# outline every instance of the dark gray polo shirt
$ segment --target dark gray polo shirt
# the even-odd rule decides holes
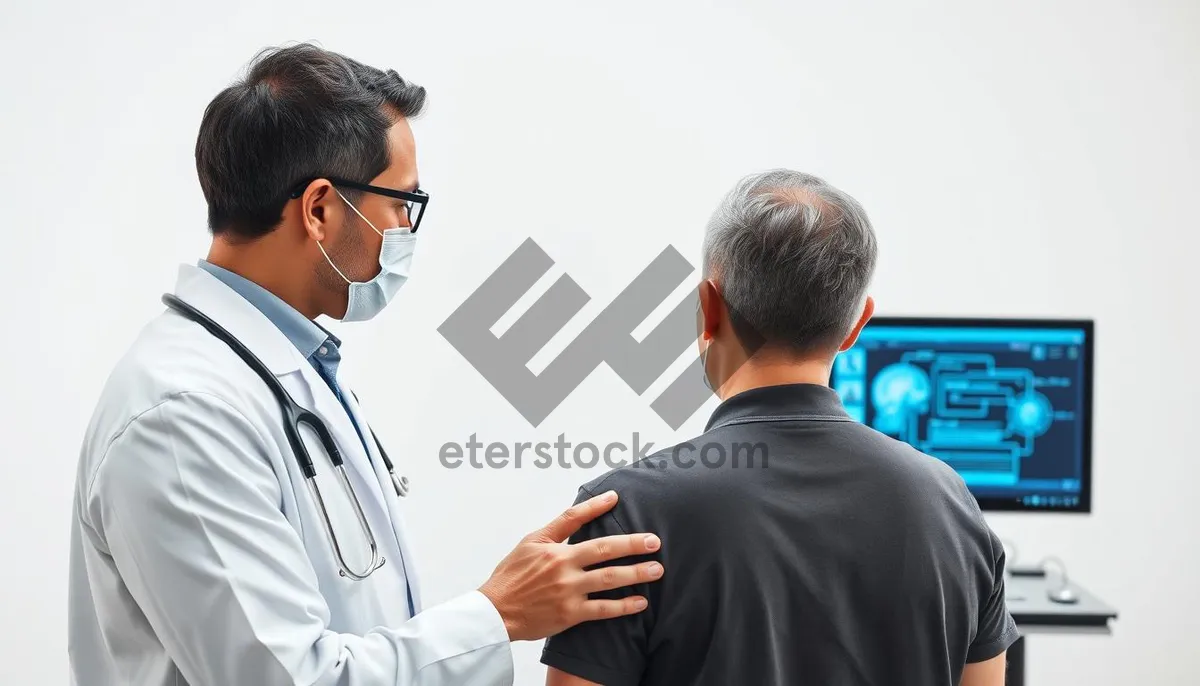
[[[660,581],[596,596],[619,597],[636,593],[649,598],[649,609],[630,617],[585,623],[547,640],[543,663],[603,685],[957,686],[965,663],[986,660],[1006,650],[1019,636],[1004,601],[1004,551],[960,477],[945,464],[849,418],[833,389],[802,384],[753,389],[728,399],[718,407],[701,437],[610,473],[581,487],[579,501],[613,488],[621,497],[615,509],[571,538],[574,542],[629,532],[659,533],[663,546],[654,557],[666,566]]]

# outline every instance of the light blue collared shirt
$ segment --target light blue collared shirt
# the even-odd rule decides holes
[[[261,286],[239,275],[201,259],[197,265],[217,278],[243,297],[267,317],[295,346],[325,381],[346,410],[368,454],[365,438],[361,429],[357,424],[336,381],[336,374],[340,359],[340,339]]]

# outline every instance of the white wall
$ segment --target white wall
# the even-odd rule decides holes
[[[206,2],[167,11],[167,3],[69,2],[6,3],[0,35],[3,248],[0,252],[5,380],[0,425],[0,684],[65,684],[66,579],[70,498],[79,440],[108,369],[172,285],[176,265],[202,256],[208,241],[191,152],[202,108],[261,46],[310,38],[372,64],[394,68],[431,89],[429,113],[416,125],[422,181],[432,194],[413,281],[381,322],[341,329],[359,393],[387,422],[380,430],[415,482],[411,505],[430,601],[478,586],[514,541],[570,503],[578,484],[598,474],[571,470],[446,471],[435,459],[438,445],[476,433],[485,440],[619,440],[634,430],[662,443],[697,433],[711,405],[675,435],[607,369],[599,370],[538,429],[532,429],[434,330],[520,241],[532,235],[594,299],[578,320],[586,321],[669,243],[697,261],[701,226],[720,194],[740,175],[769,166],[790,166],[822,175],[862,200],[879,230],[882,260],[873,294],[887,313],[1090,316],[1098,319],[1095,514],[1087,517],[1009,516],[992,520],[1030,559],[1057,552],[1081,581],[1122,611],[1113,638],[1036,636],[1029,647],[1034,684],[1194,684],[1200,467],[1195,442],[1195,308],[1196,196],[1200,181],[1200,7],[1192,2],[1000,2],[988,6],[951,0],[899,3],[590,3]],[[517,645],[518,684],[541,683],[537,644]]]

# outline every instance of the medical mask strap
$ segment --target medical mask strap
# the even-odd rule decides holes
[[[329,264],[348,284],[354,283],[348,279],[333,262],[329,257],[322,245],[320,241],[318,241],[318,246],[321,251]]]
[[[378,234],[382,237],[385,235],[377,229],[355,206],[351,203],[335,188],[334,190],[345,203],[365,222]]]
[[[708,341],[708,343],[703,350],[700,355],[702,378],[705,386],[711,391],[715,393],[716,392],[707,374],[707,357],[713,341]]]
[[[365,222],[378,234],[383,238],[383,234],[351,203],[335,188],[334,190],[345,203]],[[322,243],[318,240],[318,246],[321,251],[332,268],[349,284],[355,283],[347,278],[330,258],[324,249]]]
[[[709,350],[712,344],[712,340],[708,340],[707,344],[700,354],[701,369],[702,379],[705,386],[712,392],[716,392],[711,383],[707,375],[707,359]],[[700,313],[702,305],[701,301],[697,298],[697,313]]]

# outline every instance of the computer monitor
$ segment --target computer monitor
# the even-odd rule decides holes
[[[855,345],[837,356],[831,381],[850,416],[948,463],[961,475],[982,509],[1091,513],[1091,432],[1094,326],[1091,320],[1060,320],[875,317],[864,328]]]

